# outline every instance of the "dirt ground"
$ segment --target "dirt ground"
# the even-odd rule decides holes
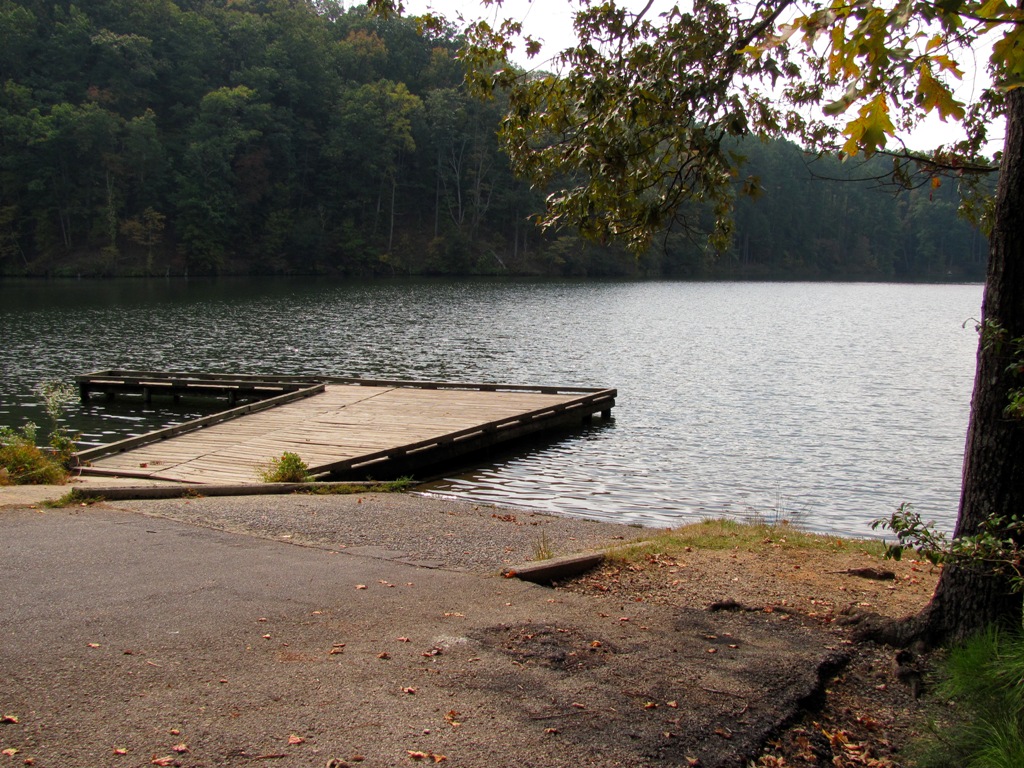
[[[766,745],[758,767],[813,766],[892,768],[903,766],[906,751],[921,734],[930,718],[941,717],[942,704],[926,696],[933,659],[928,657],[896,658],[896,650],[868,643],[855,645],[850,639],[850,617],[864,610],[896,618],[917,613],[931,598],[940,570],[926,562],[885,560],[851,545],[842,552],[788,549],[784,543],[768,543],[764,551],[693,549],[680,558],[652,557],[637,564],[610,564],[559,587],[577,592],[619,596],[624,599],[673,606],[725,604],[734,609],[782,613],[794,621],[840,636],[851,653],[849,664],[829,683],[824,699]],[[861,570],[890,571],[895,579],[877,579],[854,575]]]
[[[374,768],[436,762],[473,768],[583,766],[738,766],[753,754],[758,766],[896,767],[934,706],[917,691],[917,667],[927,674],[928,658],[895,669],[893,649],[853,644],[845,618],[851,611],[870,610],[896,617],[919,611],[932,593],[938,573],[920,562],[885,562],[850,543],[839,552],[790,549],[782,539],[750,549],[701,550],[624,565],[613,563],[550,590],[497,576],[503,566],[535,557],[539,541],[561,553],[613,546],[644,532],[628,527],[393,494],[355,497],[290,496],[106,503],[56,511],[0,504],[4,533],[0,546],[0,640],[0,743],[0,766],[260,765]],[[865,568],[890,569],[896,578],[878,581],[851,573]],[[808,701],[824,676],[831,681],[822,701]]]

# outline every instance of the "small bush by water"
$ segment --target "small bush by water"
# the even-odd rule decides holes
[[[19,430],[0,426],[0,485],[33,484],[61,484],[67,479],[68,473],[64,466],[65,451],[58,449],[52,452],[46,451],[36,445],[36,426],[29,421]],[[62,444],[60,448],[67,448]]]

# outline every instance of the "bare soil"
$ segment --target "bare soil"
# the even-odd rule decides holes
[[[930,600],[940,571],[929,563],[914,560],[890,561],[851,545],[839,552],[789,548],[785,543],[771,542],[756,551],[742,549],[722,550],[694,549],[677,558],[652,556],[639,563],[612,563],[560,587],[575,592],[615,595],[622,599],[668,606],[782,613],[790,619],[836,635],[848,646],[852,660],[827,688],[825,699],[767,744],[756,765],[765,768],[808,766],[899,768],[906,765],[906,750],[921,736],[929,721],[942,716],[942,703],[927,694],[934,659],[926,655],[898,656],[895,649],[851,641],[852,619],[865,611],[896,618],[915,614]],[[891,571],[892,579],[868,578],[880,571]]]

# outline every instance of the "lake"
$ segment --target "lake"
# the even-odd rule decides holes
[[[870,523],[906,501],[947,529],[955,520],[977,340],[973,319],[980,315],[981,285],[632,282],[521,280],[438,280],[336,281],[319,278],[238,279],[214,280],[0,281],[0,424],[46,423],[32,390],[39,381],[105,368],[363,376],[409,379],[618,387],[614,419],[491,461],[431,485],[433,493],[650,526],[667,526],[708,516],[787,518],[815,531],[867,536]],[[69,407],[65,421],[88,445],[109,441],[198,415],[198,411],[99,402]]]

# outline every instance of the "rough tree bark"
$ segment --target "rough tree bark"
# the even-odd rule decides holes
[[[1006,369],[1013,354],[1009,344],[991,344],[991,332],[983,329],[994,322],[1004,329],[1006,340],[1024,337],[1024,87],[1007,94],[1006,136],[1001,164],[982,313],[977,366],[965,452],[961,500],[955,536],[968,536],[977,532],[989,516],[1024,515],[1024,423],[1004,416],[1009,391],[1024,384]],[[900,645],[920,640],[931,646],[961,639],[993,623],[1009,623],[1021,627],[1022,596],[1011,592],[1008,578],[995,575],[988,569],[963,565],[945,566],[931,603],[915,619],[893,626],[866,622],[860,636]]]

